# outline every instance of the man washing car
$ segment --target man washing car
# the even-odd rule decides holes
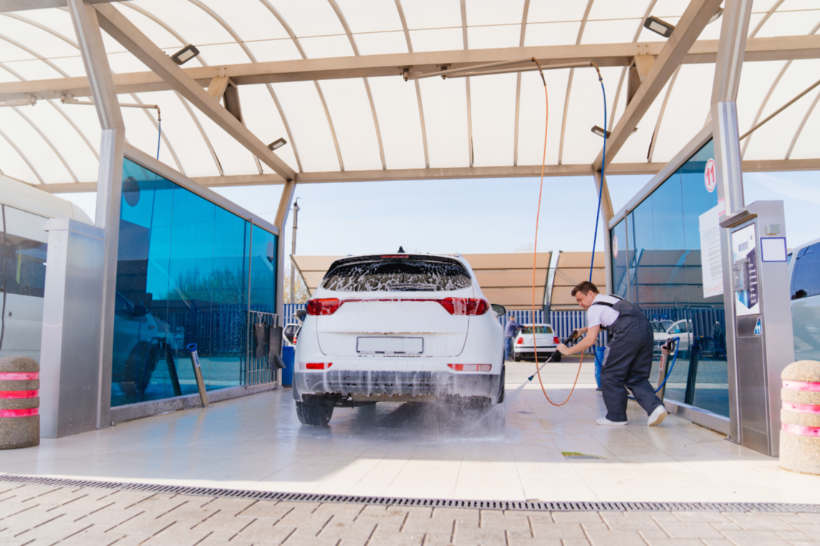
[[[571,292],[580,306],[587,312],[587,327],[578,332],[586,334],[584,338],[570,349],[564,344],[557,345],[557,350],[564,355],[581,353],[594,344],[602,327],[608,334],[608,343],[601,374],[601,387],[607,414],[596,421],[600,425],[626,425],[627,389],[631,391],[640,405],[649,415],[647,422],[649,426],[659,425],[668,414],[648,380],[652,366],[653,334],[648,320],[635,304],[614,296],[599,294],[597,287],[588,280],[575,285]]]

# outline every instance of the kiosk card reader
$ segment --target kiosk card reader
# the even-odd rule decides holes
[[[748,205],[744,211],[723,219],[720,225],[730,231],[731,253],[733,266],[730,275],[733,306],[727,310],[727,322],[734,321],[737,389],[741,444],[771,456],[777,456],[779,444],[781,372],[794,358],[791,310],[789,299],[784,209],[782,201],[757,201]]]

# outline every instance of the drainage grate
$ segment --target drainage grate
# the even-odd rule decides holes
[[[475,500],[362,496],[329,494],[298,493],[181,486],[160,484],[87,480],[4,474],[0,474],[0,482],[32,483],[68,487],[93,487],[109,489],[120,489],[173,494],[244,498],[263,500],[334,503],[354,503],[376,505],[504,510],[568,512],[577,511],[590,511],[603,512],[607,511],[626,512],[648,511],[659,512],[675,511],[698,512],[758,512],[781,513],[820,513],[820,504],[701,502],[619,502],[575,501],[541,501]]]

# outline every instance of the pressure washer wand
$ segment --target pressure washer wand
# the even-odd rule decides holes
[[[528,377],[528,381],[532,381],[533,379],[548,363],[553,362],[553,359],[558,352],[557,350],[551,353],[549,358],[538,368],[537,372],[533,374]],[[579,336],[578,330],[574,330],[569,337],[568,337],[562,342],[565,346],[576,340]]]

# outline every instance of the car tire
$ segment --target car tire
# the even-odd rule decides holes
[[[513,361],[515,362],[519,362],[521,359],[519,355],[514,353],[513,356]]]
[[[500,404],[503,403],[505,396],[505,367],[502,363],[502,370],[499,379],[499,386],[498,393],[496,399],[496,403]]]
[[[551,362],[561,362],[562,357],[562,353],[555,351],[557,352],[552,353],[551,356]]]
[[[334,407],[333,403],[329,401],[320,399],[312,399],[314,400],[296,401],[296,408],[297,416],[301,424],[307,425],[324,427],[328,425],[332,415]]]

